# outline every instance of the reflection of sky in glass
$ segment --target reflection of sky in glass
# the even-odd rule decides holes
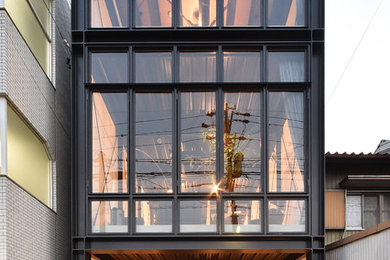
[[[206,1],[198,0],[179,0],[180,4],[180,16],[179,20],[180,22],[180,26],[187,27],[198,27],[196,26],[205,27],[212,27],[216,26],[216,0],[210,0]]]
[[[269,94],[268,119],[268,141],[269,171],[268,177],[269,191],[274,192],[302,192],[305,190],[304,183],[304,167],[305,163],[304,152],[304,120],[303,97],[303,93],[295,92],[274,92]]]
[[[181,190],[184,192],[210,192],[215,184],[215,173],[216,167],[215,160],[215,152],[216,134],[215,129],[216,115],[215,92],[187,92],[181,94],[181,119],[180,123],[181,133],[180,155],[181,159]]]
[[[224,232],[232,232],[236,233],[249,232],[261,232],[261,205],[259,200],[226,200],[224,204]]]
[[[268,0],[268,25],[273,26],[301,26],[305,25],[305,0]]]
[[[124,233],[128,232],[128,201],[91,201],[91,213],[92,233]]]
[[[91,80],[90,78],[91,83],[126,83],[127,81],[128,70],[127,53],[91,53],[91,67],[90,71],[91,75]]]
[[[138,52],[140,53],[135,53],[135,57],[136,63],[135,67],[136,69],[136,75],[135,75],[137,83],[172,82],[172,53],[144,53]]]
[[[270,200],[268,205],[269,223],[269,232],[282,232],[280,233],[289,232],[306,232],[306,204],[305,200]]]
[[[172,232],[172,201],[136,201],[135,215],[136,217],[136,233],[161,233]]]
[[[136,181],[136,191],[142,193],[161,193],[172,192],[172,179],[171,175],[172,169],[172,93],[162,94],[149,94],[136,93],[136,172],[137,176]]]
[[[301,82],[305,81],[305,52],[268,52],[268,81],[273,82]]]
[[[197,232],[195,233],[204,232],[217,232],[216,224],[217,220],[216,219],[216,201],[204,200],[202,201],[180,201],[180,232]]]
[[[261,23],[261,16],[260,12],[261,4],[261,0],[224,0],[224,26],[259,26]]]
[[[135,5],[136,9],[135,10],[135,23],[136,27],[167,27],[171,26],[172,18],[172,5],[171,0],[136,0]]]
[[[224,52],[224,82],[260,82],[260,52]]]
[[[106,192],[127,192],[127,139],[128,135],[127,112],[127,93],[94,93],[92,99],[92,166],[93,181],[92,186],[93,192]]]
[[[91,0],[91,27],[128,27],[128,0]]]
[[[181,52],[180,55],[180,82],[216,82],[216,52],[189,53]]]

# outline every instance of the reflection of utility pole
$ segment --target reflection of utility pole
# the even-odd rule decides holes
[[[238,136],[236,132],[232,134],[232,128],[233,122],[240,122],[245,125],[249,123],[249,119],[235,119],[234,116],[242,116],[246,118],[251,117],[250,113],[244,113],[236,112],[236,106],[229,107],[227,103],[225,103],[224,108],[224,143],[225,165],[225,181],[224,185],[227,192],[234,192],[235,184],[237,178],[241,177],[243,171],[242,164],[244,160],[244,154],[238,149],[240,142],[247,139],[244,135],[244,129]],[[238,222],[238,217],[237,206],[235,200],[231,200],[231,223],[237,226]],[[215,112],[208,112],[206,115],[211,117],[215,115]],[[203,123],[202,126],[204,128],[211,126]]]

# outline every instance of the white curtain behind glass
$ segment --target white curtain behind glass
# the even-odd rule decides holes
[[[208,53],[180,53],[180,82],[216,82],[216,54],[207,52]]]

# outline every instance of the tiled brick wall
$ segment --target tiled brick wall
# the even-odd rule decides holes
[[[68,47],[65,43],[64,38],[70,44],[70,6],[66,0],[55,0],[52,6],[53,16],[56,20],[55,31],[52,36],[53,49],[52,74],[53,84],[41,68],[11,20],[4,10],[0,10],[0,95],[6,95],[8,100],[45,141],[53,163],[53,208],[50,209],[12,181],[6,177],[0,175],[0,260],[30,260],[34,259],[63,260],[70,259],[70,138],[70,69],[67,63],[71,55]]]
[[[11,180],[6,177],[0,177],[5,187],[6,234],[6,251],[7,259],[23,260],[34,259],[43,259],[52,260],[56,259],[56,253],[55,248],[56,242],[55,238],[56,232],[56,213],[47,207],[42,203]]]

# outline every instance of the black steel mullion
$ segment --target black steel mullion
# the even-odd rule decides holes
[[[133,229],[135,228],[135,216],[134,199],[133,199],[135,192],[135,181],[136,175],[135,168],[136,170],[135,164],[136,160],[135,145],[135,104],[136,100],[135,99],[135,95],[133,89],[129,89],[129,100],[128,105],[129,113],[128,118],[129,126],[128,124],[129,130],[129,135],[128,133],[129,138],[128,143],[129,141],[129,153],[130,157],[128,165],[129,169],[129,189],[130,193],[129,200],[130,198],[129,205],[129,219],[130,217],[129,226],[129,231],[132,235],[135,233]]]
[[[217,55],[216,59],[217,57],[216,67],[217,65],[216,72],[217,73],[216,80],[218,82],[223,82],[224,75],[224,70],[223,55],[222,46],[220,45],[219,44],[218,48],[216,56]]]
[[[217,140],[216,145],[216,184],[223,187],[224,169],[224,140],[223,142],[224,128],[223,115],[224,93],[220,87],[216,92],[216,99],[217,97],[216,106],[216,136]],[[222,193],[219,189],[216,194],[217,196],[217,201],[216,200],[217,208],[217,232],[221,235],[223,229],[222,227],[223,219],[222,214],[223,216],[223,200],[220,198],[223,197],[218,195]]]
[[[173,81],[174,83],[178,83],[179,81],[179,54],[178,49],[176,45],[174,45],[173,48],[173,54],[172,52],[173,58],[173,65],[172,63],[173,69],[172,67],[173,75]]]
[[[131,31],[132,30],[135,28],[135,20],[136,4],[136,0],[131,0],[129,5],[128,6],[128,27]]]
[[[177,199],[178,189],[178,182],[179,168],[180,170],[178,156],[179,150],[178,129],[178,94],[176,88],[172,93],[173,97],[172,101],[172,106],[173,108],[172,113],[173,118],[172,119],[172,141],[173,145],[172,150],[172,158],[173,162],[172,169],[172,188],[174,197],[172,203],[172,232],[177,235],[178,231],[178,203]]]
[[[216,26],[219,30],[220,29],[223,27],[224,23],[224,0],[216,0],[216,13],[217,11],[216,18]]]
[[[179,27],[180,15],[180,7],[179,0],[172,0],[172,13],[173,11],[172,17],[172,25],[175,31]]]
[[[134,81],[135,69],[135,65],[133,52],[133,48],[134,47],[130,46],[128,48],[128,79],[127,79],[129,83],[133,83]]]

